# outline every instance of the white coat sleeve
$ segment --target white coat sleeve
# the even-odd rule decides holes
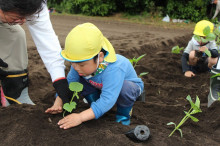
[[[34,22],[27,22],[27,25],[34,41],[38,51],[47,69],[47,70],[50,74],[52,81],[53,81],[61,77],[65,77],[65,68],[64,61],[60,55],[61,50],[62,50],[57,36],[54,31],[51,23],[48,9],[46,4],[45,3],[43,9],[39,14],[35,14],[36,18],[32,21]]]

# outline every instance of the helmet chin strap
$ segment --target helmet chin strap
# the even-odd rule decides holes
[[[99,59],[100,53],[98,53],[97,65],[96,70],[98,68],[99,64]]]
[[[99,63],[99,59],[100,53],[98,53],[98,58],[96,63],[97,63],[96,71],[98,69]],[[90,75],[83,77],[87,79],[88,79],[92,77],[93,77],[95,72]]]

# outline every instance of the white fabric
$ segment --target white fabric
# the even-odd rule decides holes
[[[35,14],[36,19],[34,23],[32,22],[27,22],[27,25],[34,41],[38,51],[53,81],[61,77],[65,77],[65,73],[64,69],[65,69],[64,61],[61,57],[60,55],[61,49],[58,38],[54,31],[51,23],[48,9],[46,4],[45,4],[42,11],[40,13],[38,18],[38,14]]]

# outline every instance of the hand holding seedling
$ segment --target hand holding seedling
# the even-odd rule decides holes
[[[200,108],[200,101],[198,97],[199,96],[196,96],[196,100],[194,104],[192,101],[190,95],[188,95],[186,99],[190,102],[191,107],[189,111],[188,112],[184,111],[185,115],[186,114],[185,116],[177,126],[176,125],[174,122],[170,122],[166,124],[169,125],[174,125],[175,127],[175,129],[170,133],[169,137],[173,135],[173,134],[177,129],[180,133],[181,137],[183,137],[182,132],[182,131],[179,127],[182,125],[190,118],[195,122],[198,122],[199,120],[193,116],[192,115],[197,113],[202,112]]]

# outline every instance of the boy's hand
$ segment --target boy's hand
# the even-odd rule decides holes
[[[63,103],[60,97],[58,95],[57,98],[55,100],[54,105],[46,110],[45,113],[56,114],[61,113],[63,110],[62,105],[63,107]]]
[[[191,71],[187,71],[183,74],[187,77],[192,77],[196,75]]]
[[[90,108],[80,113],[73,113],[65,117],[58,122],[58,124],[60,127],[61,128],[66,129],[80,125],[81,123],[95,118],[95,115],[92,109],[93,108]]]
[[[76,113],[73,113],[65,117],[58,122],[58,124],[60,127],[61,128],[66,129],[80,125],[83,121],[82,120],[80,114]]]

